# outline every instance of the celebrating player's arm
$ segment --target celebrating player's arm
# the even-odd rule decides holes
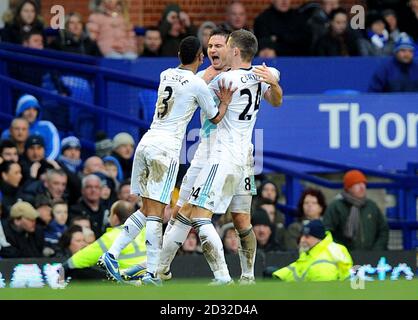
[[[277,107],[281,105],[283,96],[283,91],[278,82],[279,79],[273,73],[267,66],[266,66],[264,62],[262,66],[256,66],[253,73],[260,77],[260,80],[268,84],[270,87],[263,96],[272,106]]]
[[[217,124],[222,120],[231,101],[233,93],[238,89],[236,88],[232,89],[232,83],[231,81],[227,87],[225,80],[223,79],[218,82],[218,90],[214,90],[219,100],[219,103],[217,107],[215,105],[214,100],[211,95],[209,89],[206,85],[199,87],[203,90],[202,94],[197,96],[198,102],[202,109],[206,114],[208,118],[213,124]]]

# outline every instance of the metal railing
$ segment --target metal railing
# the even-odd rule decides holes
[[[403,245],[404,249],[418,248],[417,232],[418,224],[416,210],[416,199],[418,195],[418,177],[416,173],[418,169],[418,163],[408,163],[406,171],[397,173],[390,173],[356,166],[352,166],[321,160],[275,152],[264,151],[263,155],[264,157],[263,167],[278,173],[284,174],[285,178],[284,195],[286,200],[286,204],[278,204],[278,208],[287,213],[287,217],[291,217],[296,210],[296,207],[303,188],[301,181],[307,181],[326,188],[335,189],[343,189],[343,183],[333,181],[304,172],[301,172],[290,168],[284,164],[278,164],[273,162],[277,160],[287,161],[324,168],[324,171],[344,172],[353,169],[358,169],[367,175],[384,179],[391,180],[386,182],[369,182],[366,188],[373,189],[384,189],[390,194],[394,195],[397,199],[396,206],[387,209],[386,214],[388,218],[388,222],[391,229],[395,229],[402,230],[403,236]],[[270,161],[264,159],[270,157]]]

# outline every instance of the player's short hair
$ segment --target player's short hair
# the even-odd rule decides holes
[[[134,207],[130,202],[122,200],[118,200],[112,205],[111,210],[111,214],[115,214],[118,218],[121,224],[124,224],[125,222],[131,215],[134,211]]]
[[[188,65],[192,63],[196,60],[199,51],[202,51],[202,47],[201,43],[197,37],[193,36],[188,36],[181,41],[179,49],[179,56],[180,60],[183,65]]]
[[[209,38],[213,36],[222,36],[226,39],[228,39],[230,32],[227,30],[223,28],[219,27],[216,27],[211,33]]]
[[[240,49],[241,57],[244,62],[249,62],[253,59],[256,54],[258,50],[258,43],[257,39],[254,34],[246,30],[242,29],[241,30],[237,30],[231,33],[228,40],[231,46]]]

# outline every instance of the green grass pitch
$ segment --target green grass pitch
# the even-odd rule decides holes
[[[418,300],[418,279],[411,280],[383,281],[365,282],[365,289],[352,289],[349,281],[342,282],[302,283],[286,283],[270,280],[259,280],[255,286],[240,286],[236,284],[231,286],[215,287],[207,287],[208,280],[183,280],[179,279],[166,282],[163,287],[152,287],[146,286],[138,287],[107,282],[79,282],[73,281],[64,289],[51,289],[47,287],[36,289],[16,289],[7,287],[0,290],[0,300],[29,299],[44,300],[42,299],[61,300],[161,300],[167,299],[172,300],[285,300],[326,299],[337,300],[341,299],[360,300],[390,299],[388,300],[405,299]]]

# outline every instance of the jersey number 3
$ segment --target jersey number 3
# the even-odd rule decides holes
[[[253,100],[251,91],[247,88],[240,91],[240,96],[247,95],[248,97],[248,103],[244,110],[243,111],[239,116],[239,120],[251,120],[252,116],[253,113],[259,109],[259,107],[261,100],[261,83],[258,83],[258,86],[254,103],[254,111],[250,114],[248,114],[253,104]]]
[[[161,100],[161,98],[159,99],[157,107],[157,111],[158,111],[157,115],[159,119],[161,119],[167,115],[169,108],[171,109],[173,103],[173,99],[171,99],[172,97],[173,91],[172,87],[168,86],[164,89],[164,92],[168,92],[168,93],[167,97]]]

